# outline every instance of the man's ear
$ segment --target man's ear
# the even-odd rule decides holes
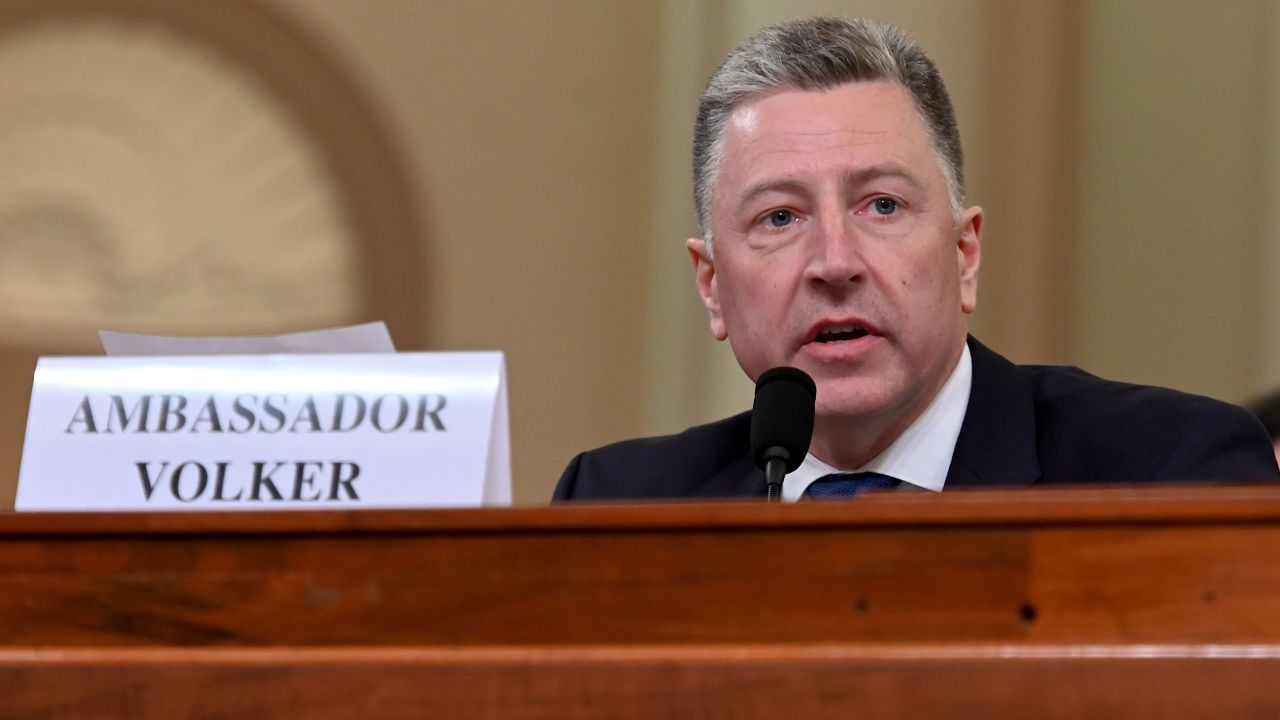
[[[958,229],[957,248],[957,259],[959,275],[961,308],[966,313],[972,313],[976,308],[977,299],[978,277],[981,255],[981,243],[984,218],[984,214],[981,208],[975,206],[967,209],[962,213]]]
[[[704,240],[696,237],[686,240],[686,246],[693,265],[698,293],[709,313],[710,329],[716,339],[722,341],[726,339],[727,335],[721,311],[714,263]]]

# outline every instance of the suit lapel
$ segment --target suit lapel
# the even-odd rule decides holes
[[[703,487],[704,494],[708,496],[741,497],[765,496],[766,492],[764,472],[754,465],[748,453],[744,453],[722,467],[711,475]]]
[[[688,484],[677,489],[674,494],[681,496],[709,498],[726,497],[749,497],[765,495],[765,482],[763,472],[755,466],[750,455],[750,436],[751,412],[747,411],[703,429],[714,433],[714,440],[707,449],[703,449],[695,463],[705,465],[705,470],[690,477],[682,475]],[[690,464],[695,462],[691,457]]]
[[[945,485],[946,489],[985,486],[1021,487],[1034,484],[1040,477],[1036,440],[1034,404],[1032,390],[1020,368],[969,337],[968,341],[972,360],[972,384],[969,401]]]

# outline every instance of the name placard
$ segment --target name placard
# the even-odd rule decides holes
[[[511,501],[509,438],[504,359],[499,352],[94,358],[40,358],[36,369],[16,501],[17,510],[277,510],[508,505]]]

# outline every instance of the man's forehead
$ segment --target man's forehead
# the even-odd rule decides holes
[[[729,116],[727,132],[750,135],[775,126],[797,126],[812,131],[854,129],[860,121],[872,127],[881,125],[887,119],[910,113],[923,129],[923,124],[909,93],[901,84],[886,80],[851,82],[823,89],[808,89],[786,86],[753,94],[740,103]]]
[[[933,165],[933,151],[925,129],[909,96],[899,84],[884,81],[845,84],[829,90],[782,89],[761,95],[735,109],[724,137],[723,179],[733,178],[754,184],[756,172],[767,172],[777,164],[801,163],[827,167],[838,156],[842,162],[860,157],[860,166],[892,162],[907,168],[926,161]]]
[[[730,129],[739,133],[752,133],[756,128],[758,124],[758,114],[755,106],[753,102],[746,102],[739,106],[735,110],[731,115],[729,121]]]

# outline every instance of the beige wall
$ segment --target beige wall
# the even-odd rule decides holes
[[[867,14],[903,24],[932,52],[952,88],[966,145],[970,200],[989,210],[980,306],[973,328],[986,342],[1022,361],[1075,362],[1103,374],[1239,399],[1280,379],[1280,294],[1267,279],[1280,269],[1280,213],[1271,209],[1280,174],[1280,136],[1272,119],[1280,57],[1274,50],[1279,20],[1267,1],[1205,5],[1193,2],[956,0],[599,1],[588,0],[262,0],[290,21],[358,85],[408,170],[409,192],[425,226],[424,287],[399,289],[400,300],[425,309],[427,349],[503,349],[508,356],[516,497],[522,503],[543,502],[565,462],[578,450],[643,433],[668,432],[750,406],[750,388],[724,346],[712,342],[692,288],[682,240],[694,231],[689,196],[688,139],[696,94],[722,54],[762,23],[810,11]],[[28,377],[10,382],[23,395]]]
[[[423,3],[416,0],[347,1],[279,0],[279,4],[351,66],[382,110],[410,163],[431,238],[427,256],[434,285],[406,295],[406,301],[427,303],[435,320],[430,335],[431,349],[502,349],[507,355],[517,500],[541,502],[575,450],[641,432],[646,367],[644,350],[653,126],[652,103],[660,17],[657,4],[576,1]]]
[[[1266,384],[1280,382],[1262,371],[1261,299],[1277,270],[1261,264],[1264,249],[1278,241],[1264,226],[1267,208],[1275,203],[1275,189],[1268,186],[1263,146],[1269,139],[1268,97],[1274,94],[1278,67],[1267,65],[1270,2],[1200,3],[1101,0],[1089,3],[1082,52],[1080,155],[1076,169],[1077,205],[1072,281],[1074,316],[1069,327],[1074,344],[1073,360],[1099,373],[1130,380],[1175,386],[1228,399],[1241,399]]]

